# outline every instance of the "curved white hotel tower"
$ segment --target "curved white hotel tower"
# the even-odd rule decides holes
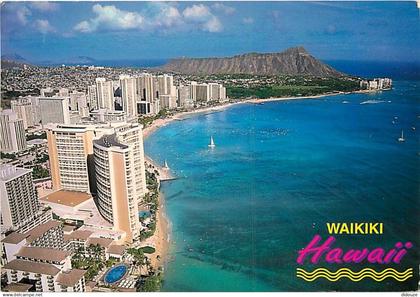
[[[140,227],[138,211],[138,205],[141,201],[146,191],[142,129],[140,125],[136,124],[126,125],[115,129],[116,132],[110,135],[105,135],[94,141],[94,157],[97,186],[98,209],[104,218],[113,224],[114,228],[126,232],[126,240],[131,241],[139,235]]]

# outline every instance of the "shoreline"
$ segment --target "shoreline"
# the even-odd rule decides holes
[[[158,179],[159,181],[159,207],[157,213],[156,231],[152,237],[145,241],[145,243],[150,242],[155,246],[156,252],[151,257],[151,264],[157,271],[161,266],[164,270],[169,258],[169,250],[171,242],[170,229],[170,222],[165,210],[165,199],[160,190],[160,185],[162,181],[169,180],[162,177],[167,173],[162,174],[163,170],[154,160],[145,154],[145,159],[148,163],[152,164],[159,173]],[[358,91],[333,93],[310,96],[303,96],[257,99],[246,99],[235,102],[228,102],[218,105],[209,107],[199,108],[195,110],[179,112],[167,118],[154,120],[151,125],[143,129],[143,140],[154,133],[160,128],[176,120],[181,120],[190,115],[197,115],[209,112],[216,112],[224,110],[234,105],[251,103],[252,104],[260,104],[266,102],[297,100],[317,99],[329,96],[346,95],[350,94],[369,93],[377,92],[377,90],[360,90]]]
[[[248,99],[239,99],[235,102],[229,102],[227,101],[218,105],[200,108],[194,110],[178,112],[171,116],[166,118],[154,120],[151,125],[143,129],[143,140],[152,134],[158,129],[165,126],[171,122],[175,120],[180,120],[184,119],[187,115],[194,115],[208,112],[212,112],[221,111],[235,105],[251,103],[252,104],[258,104],[266,102],[284,101],[295,100],[300,100],[317,99],[330,96],[345,95],[353,94],[370,93],[375,93],[383,90],[359,90],[357,91],[341,92],[333,93],[329,93],[317,95],[309,96],[301,96],[279,97],[271,97],[263,99],[258,98]],[[384,89],[385,91],[390,89]],[[149,156],[148,158],[152,160]]]
[[[166,262],[168,258],[168,254],[170,243],[170,233],[171,233],[169,220],[166,215],[165,206],[165,199],[162,193],[159,190],[158,203],[158,209],[156,213],[156,228],[154,234],[150,237],[146,239],[142,242],[140,246],[151,246],[155,248],[155,253],[148,255],[151,265],[156,271],[162,268],[164,269]]]

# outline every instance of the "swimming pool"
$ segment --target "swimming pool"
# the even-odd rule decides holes
[[[113,267],[106,272],[104,279],[106,283],[111,284],[121,280],[125,275],[127,271],[127,266],[123,264],[121,264]]]
[[[139,217],[144,219],[150,217],[151,215],[150,211],[149,210],[145,210],[143,211],[139,211]]]

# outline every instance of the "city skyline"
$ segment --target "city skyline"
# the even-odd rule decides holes
[[[302,45],[313,55],[325,60],[370,60],[393,61],[420,61],[416,46],[420,42],[419,12],[415,1],[409,2],[254,2],[115,2],[7,2],[2,5],[2,55],[16,54],[34,62],[50,61],[65,62],[81,55],[100,60],[164,59],[183,56],[195,57],[228,56],[249,52],[278,52],[293,46]],[[317,19],[309,16],[318,15]]]

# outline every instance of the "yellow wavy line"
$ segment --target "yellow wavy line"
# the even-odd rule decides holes
[[[371,275],[375,277],[382,277],[385,275],[393,275],[393,276],[401,278],[404,277],[409,274],[412,274],[412,272],[406,272],[406,273],[402,275],[398,275],[392,272],[388,272],[380,275],[377,275],[371,272],[366,272],[360,275],[358,275],[356,276],[348,272],[343,272],[337,275],[331,275],[325,272],[318,272],[317,274],[310,276],[307,275],[301,272],[297,272],[298,275],[302,275],[306,277],[311,278],[318,275],[326,275],[332,278],[334,278],[338,277],[342,275],[350,275],[351,277],[358,278],[365,275]]]
[[[379,277],[369,273],[364,274],[357,277],[352,276],[351,274],[347,273],[346,272],[337,276],[333,277],[323,272],[320,273],[311,277],[309,277],[303,274],[299,274],[298,272],[297,276],[305,277],[303,278],[308,279],[315,279],[320,277],[324,277],[329,279],[330,280],[337,280],[344,277],[351,278],[349,279],[355,280],[364,279],[362,278],[369,277],[377,280],[382,279],[380,280],[387,278],[387,277],[391,277],[395,279],[402,279],[408,276],[412,276],[413,274],[412,273],[408,273],[405,275],[401,276],[397,276],[391,273],[380,276]]]
[[[369,277],[378,282],[382,281],[387,278],[393,278],[398,281],[402,282],[413,276],[411,273],[406,276],[402,278],[399,278],[393,275],[385,275],[379,278],[373,276],[368,274],[369,275],[364,275],[358,278],[354,278],[349,275],[342,275],[338,276],[335,280],[326,275],[318,275],[312,278],[306,278],[306,277],[302,275],[298,275],[296,276],[305,280],[305,281],[312,282],[321,277],[325,278],[330,281],[335,282],[342,278],[346,277],[355,282],[358,282],[365,278]]]
[[[356,276],[357,275],[362,274],[366,272],[370,272],[378,275],[379,276],[387,272],[392,272],[398,275],[403,275],[413,270],[413,268],[410,268],[402,272],[400,272],[392,268],[388,268],[380,272],[375,271],[371,268],[365,268],[359,271],[360,272],[355,272],[347,268],[342,268],[338,270],[335,272],[329,271],[328,269],[324,268],[318,268],[311,272],[308,272],[303,269],[297,267],[297,271],[300,272],[304,273],[308,276],[310,276],[322,271],[327,273],[331,275],[337,275],[343,272],[347,272],[351,273]]]

